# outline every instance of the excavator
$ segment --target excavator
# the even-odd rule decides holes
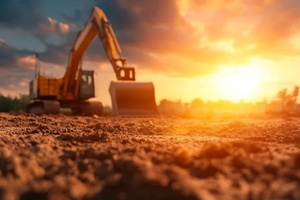
[[[96,36],[97,35],[116,76],[117,81],[111,81],[109,88],[109,92],[111,97],[113,115],[118,116],[155,116],[159,115],[155,100],[154,86],[152,82],[136,82],[135,71],[134,67],[127,66],[125,57],[121,57],[121,49],[114,33],[112,27],[105,14],[99,7],[93,7],[91,14],[83,29],[78,34],[70,51],[68,63],[64,76],[61,78],[50,78],[37,73],[34,80],[30,81],[30,89],[29,94],[31,101],[27,107],[27,112],[35,114],[58,114],[61,108],[67,108],[71,109],[73,114],[78,115],[103,115],[103,109],[102,103],[97,101],[90,101],[91,98],[95,97],[95,88],[94,71],[82,69],[81,61],[84,53]]]

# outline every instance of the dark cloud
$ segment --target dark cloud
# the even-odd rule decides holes
[[[3,28],[11,29],[16,31],[29,33],[37,37],[42,36],[40,37],[45,37],[52,34],[64,35],[68,30],[68,25],[64,23],[58,21],[54,19],[49,16],[46,16],[42,13],[40,1],[36,0],[25,1],[19,0],[8,1],[4,0],[0,0],[0,26]]]
[[[13,68],[18,67],[17,63],[16,61],[18,57],[24,56],[28,55],[32,53],[33,55],[33,53],[27,50],[19,51],[21,50],[15,49],[16,48],[10,46],[3,41],[0,40],[0,68]]]
[[[88,16],[82,16],[84,15],[82,10],[77,10],[79,9],[75,10],[73,15],[71,16],[65,15],[67,14],[62,14],[63,18],[70,23],[78,24],[79,23],[87,19],[85,18]]]
[[[127,45],[143,45],[150,48],[154,40],[156,45],[167,41],[174,42],[174,39],[179,39],[179,35],[184,33],[187,34],[191,27],[190,27],[179,14],[176,1],[170,0],[161,1],[157,0],[149,1],[145,0],[135,1],[128,1],[115,0],[111,1],[107,1],[99,3],[99,7],[104,10],[117,34],[118,38]],[[161,50],[168,46],[163,44],[159,45]],[[185,40],[181,36],[180,39]]]
[[[97,6],[101,8],[105,13],[110,21],[112,25],[114,30],[118,32],[122,30],[127,30],[132,28],[136,28],[138,16],[133,15],[131,10],[126,7],[122,6],[118,0],[112,0],[110,1],[101,1],[97,2],[95,6]],[[88,10],[89,13],[92,10]]]
[[[14,58],[18,53],[19,55],[19,52],[8,45],[3,41],[0,41],[0,67],[6,67],[10,65],[11,65],[12,62],[14,62]]]
[[[0,0],[0,25],[12,28],[31,29],[32,27],[36,27],[40,20],[44,18],[46,18],[41,14],[40,14],[38,10],[39,6],[39,1],[37,0],[24,1],[20,0],[7,1],[5,0]]]
[[[32,63],[27,61],[26,56],[34,55],[32,54],[34,53],[26,50],[21,51],[14,48],[2,41],[0,41],[0,93],[8,93],[16,95],[24,92],[28,87],[29,80],[33,78],[34,72]]]

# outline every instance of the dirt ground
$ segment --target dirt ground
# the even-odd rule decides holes
[[[23,114],[7,114],[1,113],[0,118],[0,199],[121,199],[206,199],[300,199],[300,119],[293,118],[287,119],[221,119],[199,120],[157,118],[153,119],[118,118],[57,116],[38,116]]]

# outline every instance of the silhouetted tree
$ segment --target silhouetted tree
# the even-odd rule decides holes
[[[295,100],[296,102],[297,100],[297,98],[299,94],[299,87],[297,86],[295,86],[293,92],[293,96]]]
[[[287,89],[286,88],[282,90],[281,90],[277,93],[277,97],[281,99],[283,101],[285,101],[287,97]]]

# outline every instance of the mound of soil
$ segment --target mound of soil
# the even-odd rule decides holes
[[[60,115],[56,116],[47,115],[39,116],[23,114],[14,115],[1,113],[0,122],[0,199],[121,199],[272,199],[300,199],[300,124],[298,119],[272,119],[258,120],[250,119],[228,120],[216,119],[204,120],[191,120],[156,118],[152,119],[88,117],[76,117]]]

